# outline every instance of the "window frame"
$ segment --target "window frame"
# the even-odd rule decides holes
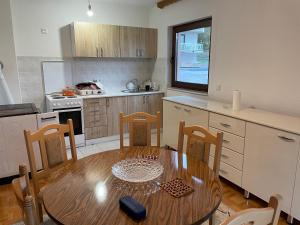
[[[208,90],[209,83],[210,67],[211,51],[212,29],[212,17],[208,17],[208,18],[203,19],[192,22],[187,23],[173,27],[172,32],[172,46],[171,67],[171,86],[173,87],[192,90],[197,91],[206,92],[207,94]],[[211,27],[210,38],[209,56],[208,73],[208,84],[200,84],[177,81],[176,79],[177,55],[177,43],[176,34],[182,32],[201,28],[205,28],[203,27]]]

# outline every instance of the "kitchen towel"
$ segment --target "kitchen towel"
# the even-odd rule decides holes
[[[232,107],[233,111],[238,111],[240,110],[241,98],[241,92],[238,90],[234,90],[233,93],[233,103]]]

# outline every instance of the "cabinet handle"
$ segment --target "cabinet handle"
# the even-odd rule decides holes
[[[99,56],[99,50],[97,46],[96,48],[96,54],[98,58]]]
[[[136,57],[139,57],[139,49],[136,49]]]
[[[178,110],[182,109],[181,108],[181,107],[175,105],[174,108]]]
[[[228,172],[224,170],[220,169],[219,171],[221,172],[219,173],[228,174]]]
[[[143,55],[143,51],[144,50],[140,49],[140,57],[144,56]]]
[[[222,123],[219,124],[226,128],[230,128],[232,126],[230,124]]]
[[[229,141],[225,139],[224,138],[223,143],[227,144],[231,142]]]
[[[230,157],[224,154],[221,154],[221,157],[227,159]]]
[[[279,138],[284,141],[289,142],[295,142],[295,140],[291,138],[286,137],[281,135],[278,135]]]
[[[145,104],[145,96],[143,96],[143,104]]]
[[[109,107],[110,105],[109,99],[107,97],[106,102],[106,107]]]
[[[101,46],[101,56],[103,59],[103,48]]]
[[[184,111],[190,113],[192,111],[189,109],[184,109]]]

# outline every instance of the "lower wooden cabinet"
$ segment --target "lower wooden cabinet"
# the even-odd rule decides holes
[[[86,140],[96,139],[98,138],[116,135],[120,134],[119,133],[119,113],[123,112],[126,114],[130,114],[136,112],[146,112],[154,114],[158,111],[162,112],[162,99],[165,94],[159,93],[160,94],[138,95],[134,96],[116,97],[102,98],[84,99],[84,112],[85,134]]]
[[[127,114],[127,97],[113,97],[111,98],[107,98],[107,111],[108,131],[108,136],[118,135],[119,133],[119,116],[120,112]]]
[[[242,183],[242,187],[265,201],[269,200],[270,195],[275,194],[280,194],[283,198],[283,211],[290,214],[293,195],[294,186],[299,149],[299,136],[289,133],[259,125],[251,123],[246,123],[246,132],[244,156],[244,161]]]
[[[96,98],[92,99],[85,99],[84,102],[84,118],[85,136],[86,140],[94,139],[98,138],[105,137],[108,135],[108,131],[107,112],[107,102],[106,98]]]

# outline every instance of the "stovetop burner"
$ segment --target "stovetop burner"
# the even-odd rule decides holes
[[[53,99],[64,99],[66,97],[62,96],[52,96]]]

